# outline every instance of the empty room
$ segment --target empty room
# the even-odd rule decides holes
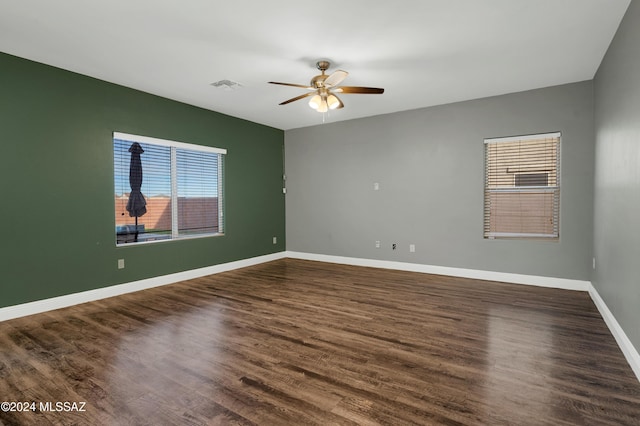
[[[636,0],[412,0],[391,4],[358,0],[348,2],[156,0],[94,2],[0,1],[0,103],[3,254],[0,259],[0,425],[640,425],[640,3]]]

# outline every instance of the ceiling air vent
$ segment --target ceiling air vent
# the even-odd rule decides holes
[[[228,91],[235,90],[240,88],[244,86],[243,85],[237,82],[226,79],[211,83],[211,86],[216,87],[216,88]]]

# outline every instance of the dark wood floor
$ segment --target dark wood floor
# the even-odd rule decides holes
[[[640,424],[640,386],[587,293],[287,259],[190,281],[0,323],[0,401],[51,403],[50,410],[31,412],[0,412],[0,423],[7,425],[174,425],[233,424],[280,425],[376,424],[603,425]],[[55,412],[56,402],[87,402],[83,412]]]

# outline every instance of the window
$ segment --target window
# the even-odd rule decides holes
[[[485,139],[485,175],[484,238],[546,238],[555,239],[559,238],[560,174],[560,132],[516,137]]]
[[[227,150],[115,132],[113,136],[116,240],[118,245],[192,237],[218,235],[224,233],[224,158]]]

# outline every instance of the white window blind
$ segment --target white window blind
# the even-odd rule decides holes
[[[555,239],[559,237],[560,185],[560,132],[516,137],[485,139],[484,238],[546,238]]]
[[[114,159],[115,206],[116,240],[118,245],[190,237],[216,235],[224,233],[224,158],[227,150],[115,132],[113,137]],[[137,204],[144,203],[143,209],[132,209],[130,197],[136,199],[135,188],[135,176],[141,176],[140,191],[144,200],[140,202],[138,197]],[[133,151],[141,151],[139,165],[141,172],[134,170]],[[132,148],[134,144],[138,144],[139,149]]]

